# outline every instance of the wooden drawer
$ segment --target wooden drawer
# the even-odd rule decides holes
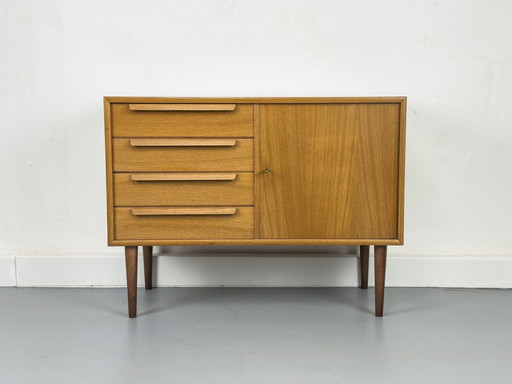
[[[187,205],[253,205],[253,173],[222,173],[218,172],[200,173],[147,173],[132,174],[120,173],[114,174],[114,206],[142,206]]]
[[[253,105],[242,104],[111,104],[112,130],[113,137],[241,137],[253,137]]]
[[[254,230],[253,217],[254,208],[250,207],[164,207],[160,208],[150,207],[142,207],[138,208],[114,208],[115,228],[114,239],[119,240],[160,240],[183,239],[252,239]]]
[[[253,171],[253,139],[113,139],[113,171],[118,172],[140,172],[197,171]]]

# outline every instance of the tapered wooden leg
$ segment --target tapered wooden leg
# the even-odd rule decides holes
[[[374,246],[375,277],[375,316],[379,317],[383,316],[384,301],[385,281],[386,262],[387,254],[387,246]]]
[[[145,289],[147,290],[151,290],[152,288],[152,281],[153,259],[153,247],[151,246],[143,246],[144,267],[145,277]]]
[[[127,279],[128,307],[129,317],[135,319],[137,310],[137,246],[126,246],[125,249],[126,273]]]
[[[360,288],[363,289],[367,289],[368,287],[368,280],[369,264],[369,260],[370,246],[366,245],[362,245],[361,247],[360,245]]]

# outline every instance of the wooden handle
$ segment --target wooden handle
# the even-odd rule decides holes
[[[133,147],[198,147],[196,146],[205,147],[216,147],[235,146],[238,140],[234,139],[130,139],[130,145]]]
[[[220,111],[234,111],[236,107],[236,104],[129,104],[129,109],[133,111]]]
[[[180,207],[178,208],[135,208],[131,209],[131,213],[136,216],[171,216],[194,215],[232,215],[236,213],[237,209],[236,207]]]
[[[131,174],[131,181],[224,181],[235,180],[237,175],[236,173],[189,173],[153,174]]]

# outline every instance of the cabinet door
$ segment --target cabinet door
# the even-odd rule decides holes
[[[260,238],[281,239],[396,239],[398,235],[399,115],[400,104],[268,104],[259,106],[259,159],[256,179],[257,185],[257,229]]]

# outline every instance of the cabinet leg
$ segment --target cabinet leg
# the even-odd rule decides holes
[[[153,260],[153,247],[151,246],[143,246],[144,269],[145,277],[145,289],[147,290],[151,290],[152,288]]]
[[[132,318],[136,317],[137,307],[137,246],[126,246],[125,249],[126,274],[127,278],[128,307],[129,317]]]
[[[370,246],[366,245],[362,245],[361,247],[360,245],[360,288],[362,289],[366,289],[368,288],[368,284],[369,262],[369,258]]]
[[[384,301],[385,281],[386,262],[387,254],[387,246],[374,246],[375,277],[375,316],[379,317],[383,316]]]

